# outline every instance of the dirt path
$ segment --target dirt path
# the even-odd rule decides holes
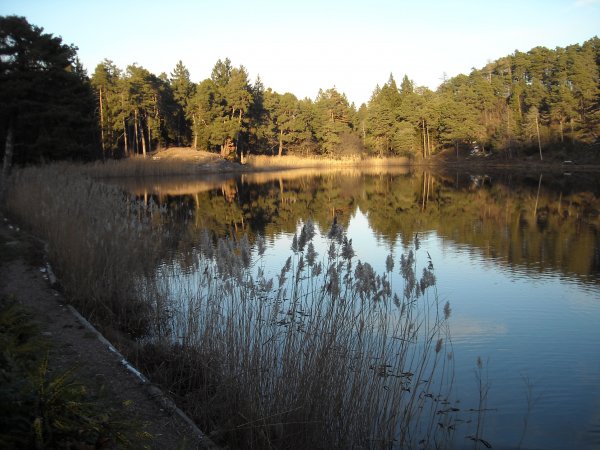
[[[6,219],[0,217],[0,297],[15,300],[33,313],[35,321],[40,324],[42,337],[50,343],[49,366],[52,373],[59,374],[74,368],[76,379],[84,383],[91,391],[101,389],[108,405],[120,408],[128,404],[127,416],[134,424],[144,424],[143,429],[153,436],[152,440],[140,442],[139,448],[146,447],[160,449],[189,449],[210,448],[210,443],[195,426],[191,425],[157,388],[145,382],[122,363],[122,358],[99,334],[95,329],[68,306],[60,293],[50,287],[47,272],[44,266],[41,244],[16,227],[9,224]]]

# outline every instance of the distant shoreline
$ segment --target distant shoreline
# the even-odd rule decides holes
[[[328,171],[352,171],[364,173],[389,173],[404,174],[416,170],[451,171],[470,171],[485,172],[494,171],[535,172],[569,173],[600,172],[600,164],[568,162],[551,159],[540,161],[525,159],[502,159],[498,156],[484,157],[465,157],[455,161],[447,154],[438,154],[426,160],[414,160],[404,157],[365,158],[355,157],[338,158],[316,157],[305,157],[293,155],[274,156],[256,155],[247,156],[244,162],[227,160],[215,153],[183,147],[172,147],[167,149],[153,152],[145,158],[138,156],[116,160],[97,161],[89,164],[77,164],[76,169],[91,177],[103,179],[118,178],[149,178],[171,176],[211,176],[220,178],[229,174],[253,174],[289,171],[302,172],[305,176],[313,172]]]

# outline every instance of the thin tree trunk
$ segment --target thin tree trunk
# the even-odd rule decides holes
[[[180,110],[177,115],[177,145],[180,146],[181,146],[181,128],[182,128],[181,124],[182,120],[182,115]]]
[[[571,116],[570,121],[570,125],[571,139],[573,145],[575,142],[574,127],[573,123],[573,119]]]
[[[103,105],[102,94],[102,87],[100,87],[99,92],[99,103],[100,111],[101,133],[101,144],[103,160],[105,157],[105,138],[104,133],[105,131]]]
[[[541,141],[540,136],[539,126],[538,115],[536,115],[536,127],[538,143],[539,148],[540,160],[543,160],[542,151]]]
[[[510,117],[510,105],[507,109],[507,129],[508,149],[508,153],[509,159],[512,157],[511,140]]]
[[[152,152],[152,147],[151,132],[151,128],[149,124],[148,127],[148,152]]]
[[[142,123],[141,122],[141,116],[140,119],[140,131],[142,147],[142,154],[145,159],[146,157],[146,147],[147,147],[146,143],[146,139]]]
[[[196,114],[192,115],[193,127],[194,138],[193,141],[193,149],[196,150],[197,150],[197,140],[198,136],[197,125]]]
[[[563,125],[564,119],[561,118],[560,122],[559,120],[560,127],[560,131],[561,143],[564,143],[564,130]]]
[[[124,144],[125,156],[128,157],[129,157],[128,138],[128,131],[127,122],[126,118],[123,119],[124,127]]]
[[[431,156],[431,147],[429,129],[428,124],[426,127],[427,145],[427,150],[428,156]]]
[[[14,152],[14,119],[11,117],[9,120],[7,132],[5,140],[4,158],[2,172],[2,183],[4,184],[11,171]],[[0,188],[4,188],[1,185]]]
[[[136,155],[138,154],[138,113],[136,108],[134,111],[134,135],[133,146],[133,150]]]
[[[282,156],[283,148],[283,142],[282,138],[283,134],[282,130],[280,130],[279,141],[278,157]]]

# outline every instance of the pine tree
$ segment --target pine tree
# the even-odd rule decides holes
[[[316,136],[319,141],[324,153],[328,155],[334,155],[339,148],[339,146],[342,141],[341,136],[345,133],[350,133],[353,127],[351,120],[351,112],[349,103],[345,95],[338,92],[334,87],[325,91],[320,90],[314,105],[316,113],[315,128]]]
[[[98,64],[91,78],[91,84],[96,92],[99,126],[101,134],[101,145],[104,158],[109,152],[111,157],[115,157],[119,146],[119,142],[124,133],[124,116],[119,88],[122,75],[120,70],[116,67],[112,61],[106,59]]]
[[[13,162],[23,163],[48,159],[96,157],[97,139],[94,116],[95,102],[87,77],[77,58],[77,47],[63,43],[61,38],[44,32],[43,28],[32,25],[23,17],[13,16],[2,16],[0,22],[0,133],[4,139],[3,176],[8,174]]]
[[[169,82],[175,104],[173,106],[174,111],[173,113],[176,131],[176,139],[177,145],[189,145],[191,136],[191,125],[188,121],[186,112],[187,112],[191,99],[194,95],[195,87],[191,81],[189,72],[181,60],[179,60],[170,76]]]

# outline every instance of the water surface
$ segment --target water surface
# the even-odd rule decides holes
[[[324,235],[335,220],[346,227],[358,259],[371,263],[377,271],[384,272],[386,256],[391,253],[397,261],[418,235],[422,247],[417,256],[423,264],[430,257],[435,266],[439,299],[451,303],[452,313],[450,321],[456,374],[454,394],[464,409],[480,407],[476,372],[488,387],[483,437],[496,448],[600,448],[600,325],[600,182],[595,174],[537,174],[491,173],[485,174],[412,172],[403,168],[383,173],[302,171],[194,179],[180,179],[127,183],[126,189],[138,196],[165,205],[172,221],[172,258],[184,267],[193,267],[190,256],[203,227],[220,236],[239,237],[246,233],[252,242],[258,234],[266,237],[268,245],[263,264],[275,276],[288,256],[293,234],[309,217]],[[455,436],[457,448],[471,444],[459,431]],[[316,251],[325,254],[325,238]],[[476,371],[478,357],[484,369]]]

